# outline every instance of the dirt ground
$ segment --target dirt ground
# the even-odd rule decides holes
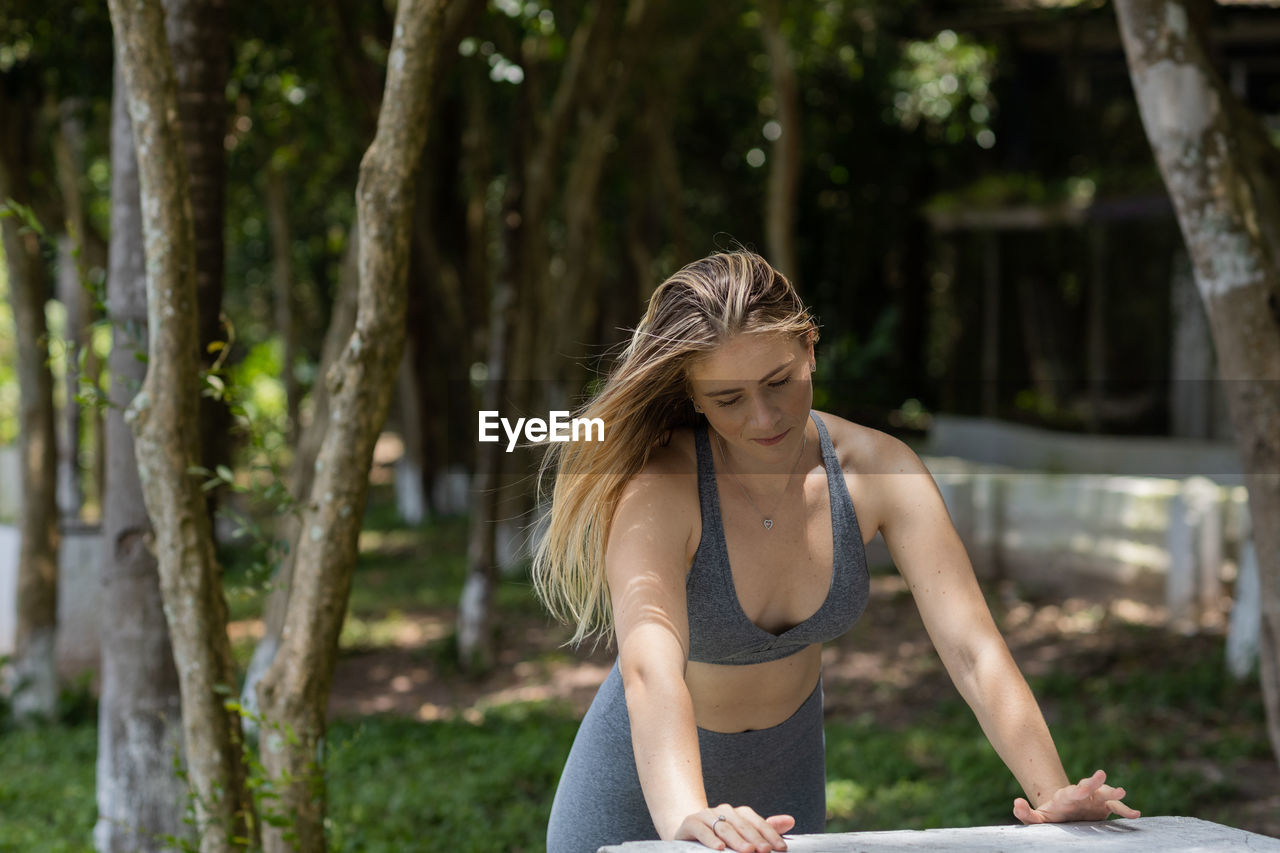
[[[397,626],[394,646],[364,653],[344,652],[335,673],[330,710],[336,717],[391,712],[429,721],[457,715],[476,720],[487,706],[522,700],[562,700],[583,713],[612,663],[612,654],[603,649],[591,654],[560,648],[567,632],[534,617],[504,619],[502,655],[494,671],[479,680],[459,675],[438,648],[454,627],[452,611],[407,614]],[[872,578],[872,599],[857,628],[823,650],[826,718],[871,714],[883,726],[905,726],[939,698],[954,691],[932,648],[904,582],[897,575]],[[1169,639],[1149,638],[1117,628],[1124,623],[1160,624],[1165,616],[1159,609],[1126,599],[1101,604],[1073,598],[1061,604],[1036,606],[1007,594],[992,603],[1015,659],[1029,676],[1054,669],[1088,675],[1106,671],[1119,660],[1170,654]],[[1254,760],[1231,767],[1205,767],[1207,773],[1252,780],[1255,796],[1196,815],[1280,838],[1280,770],[1273,761]]]

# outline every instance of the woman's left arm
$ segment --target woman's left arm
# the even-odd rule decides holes
[[[887,452],[880,461],[890,463],[877,478],[879,488],[880,530],[894,561],[909,586],[930,637],[955,685],[975,714],[987,738],[1021,785],[1031,803],[1018,797],[1014,804],[1014,815],[1025,823],[1105,819],[1113,812],[1125,818],[1140,815],[1121,801],[1126,792],[1106,784],[1102,770],[1074,785],[1069,782],[1042,713],[995,624],[981,592],[968,557],[932,476],[909,446],[886,436]]]

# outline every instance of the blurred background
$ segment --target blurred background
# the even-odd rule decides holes
[[[406,348],[391,418],[375,452],[371,497],[331,701],[330,843],[337,850],[417,850],[427,833],[462,850],[539,850],[554,785],[580,715],[611,662],[608,648],[572,650],[532,599],[527,576],[538,454],[476,443],[477,410],[529,416],[578,405],[608,367],[658,282],[715,249],[754,248],[792,278],[821,323],[814,407],[905,438],[933,470],[1000,623],[1049,716],[1071,775],[1105,766],[1144,814],[1190,814],[1280,835],[1280,776],[1266,740],[1257,674],[1257,575],[1243,483],[1206,318],[1172,209],[1139,117],[1113,8],[1099,0],[759,0],[741,3],[494,0],[467,4],[451,23],[452,60],[436,87],[412,232]],[[250,673],[255,648],[279,629],[269,613],[289,542],[280,507],[306,489],[328,405],[322,376],[354,322],[355,180],[376,124],[395,4],[337,0],[299,5],[230,1],[190,66],[214,75],[214,95],[194,108],[207,121],[212,180],[194,181],[205,367],[225,392],[204,410],[205,458],[238,664]],[[57,441],[59,721],[41,728],[0,727],[0,849],[91,849],[104,488],[103,422],[113,322],[105,297],[112,223],[112,41],[106,6],[95,2],[7,0],[0,12],[0,133],[9,185],[40,237],[40,263],[27,272],[43,291]],[[858,629],[825,651],[831,830],[1006,823],[1016,789],[942,671],[880,540],[870,547],[874,600]],[[1280,142],[1280,6],[1228,0],[1204,5],[1216,68]],[[0,302],[0,656],[14,650],[20,500],[17,330],[8,298]]]

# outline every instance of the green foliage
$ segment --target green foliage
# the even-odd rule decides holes
[[[1073,176],[1058,180],[1047,179],[1041,175],[1016,172],[988,174],[964,186],[937,194],[929,200],[926,206],[929,211],[942,212],[963,209],[983,209],[1025,204],[1033,205],[1070,203],[1083,206],[1092,201],[1097,191],[1097,181],[1091,176]]]
[[[258,603],[292,544],[279,538],[281,517],[299,512],[298,506],[285,481],[285,464],[289,456],[285,435],[287,415],[282,384],[277,378],[280,368],[278,340],[253,346],[248,356],[230,369],[224,365],[235,338],[229,333],[230,340],[211,342],[209,352],[218,354],[214,364],[202,374],[203,395],[226,403],[233,418],[233,433],[240,438],[245,464],[239,474],[226,465],[217,465],[213,470],[193,465],[188,473],[203,478],[202,489],[206,491],[223,488],[245,497],[248,508],[243,511],[230,502],[221,503],[217,512],[233,523],[232,536],[241,545],[220,558],[233,564],[225,591],[233,606],[235,601]]]
[[[887,364],[894,356],[899,314],[896,307],[890,306],[875,319],[874,325],[864,338],[855,332],[842,332],[832,340],[822,339],[816,349],[818,369],[815,375],[814,408],[848,412],[869,396],[879,399],[890,393],[882,378],[888,375]]]
[[[942,30],[931,39],[910,41],[905,47],[899,68],[890,76],[896,91],[893,97],[893,114],[907,131],[923,124],[935,140],[953,144],[972,138],[983,148],[993,148],[997,139],[990,127],[996,106],[992,88],[997,56],[995,49],[949,30]]]
[[[110,323],[104,320],[90,325],[89,346],[73,354],[64,308],[61,302],[50,300],[45,305],[49,369],[54,383],[54,400],[66,399],[66,384],[73,357],[77,360],[79,386],[74,399],[84,407],[100,410],[108,405],[105,384],[108,380],[105,370],[98,378],[102,385],[94,385],[85,368],[91,347],[98,359],[104,362],[110,347]],[[9,291],[9,273],[4,247],[0,244],[0,446],[12,443],[18,436],[20,425],[18,410],[20,391],[17,375],[16,335]],[[57,253],[49,233],[33,209],[10,198],[0,205],[0,219],[11,218],[19,223],[19,233],[34,233],[38,239],[46,262],[51,262]],[[100,268],[88,271],[78,270],[82,285],[90,294],[92,312],[105,314],[105,274]],[[72,255],[72,262],[79,265],[81,261],[78,248]],[[85,418],[80,427],[87,433],[92,427]]]
[[[97,726],[83,724],[72,727],[55,726],[27,728],[0,733],[0,815],[0,851],[41,851],[45,853],[88,853],[93,850],[92,831],[97,813],[94,786],[94,771],[97,742]]]
[[[571,712],[561,706],[523,703],[495,707],[463,717],[426,723],[386,716],[337,721],[329,728],[327,749],[328,837],[334,853],[431,849],[444,843],[456,851],[540,850],[554,787],[578,723]],[[1131,791],[1130,801],[1148,815],[1203,815],[1230,802],[1248,780],[1206,771],[1242,760],[1269,760],[1257,680],[1236,684],[1223,671],[1219,643],[1174,641],[1154,631],[1134,630],[1137,641],[1155,648],[1177,642],[1177,655],[1125,655],[1118,664],[1092,674],[1063,670],[1032,682],[1049,718],[1068,773],[1077,778],[1101,767]],[[982,734],[970,711],[958,698],[948,697],[908,725],[886,726],[869,716],[826,720],[829,832],[1010,823],[1012,799],[1022,793]],[[84,716],[75,725],[0,732],[0,850],[89,851],[94,814],[93,775],[95,728]],[[259,766],[253,778],[260,798],[271,796]],[[262,820],[278,820],[267,806]]]
[[[270,452],[282,451],[287,427],[287,404],[284,386],[281,377],[287,366],[283,364],[283,346],[277,336],[251,346],[243,358],[229,370],[231,384],[239,388],[238,405],[244,415],[262,434],[262,450]]]
[[[542,851],[554,787],[578,724],[566,710],[536,705],[513,705],[491,710],[477,724],[462,720],[422,723],[392,718],[378,718],[334,725],[330,738],[337,744],[329,759],[329,836],[334,853],[359,850],[374,853],[436,848],[445,845],[456,851]]]

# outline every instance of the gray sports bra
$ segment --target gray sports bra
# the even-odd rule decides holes
[[[820,439],[832,510],[833,544],[833,574],[826,599],[814,614],[781,634],[774,634],[754,624],[743,611],[733,581],[722,522],[713,458],[705,422],[695,430],[702,537],[686,579],[690,648],[689,660],[714,664],[741,665],[769,662],[794,654],[809,645],[834,639],[853,627],[865,608],[869,593],[869,578],[860,528],[842,472],[825,426],[816,413],[810,412]]]

